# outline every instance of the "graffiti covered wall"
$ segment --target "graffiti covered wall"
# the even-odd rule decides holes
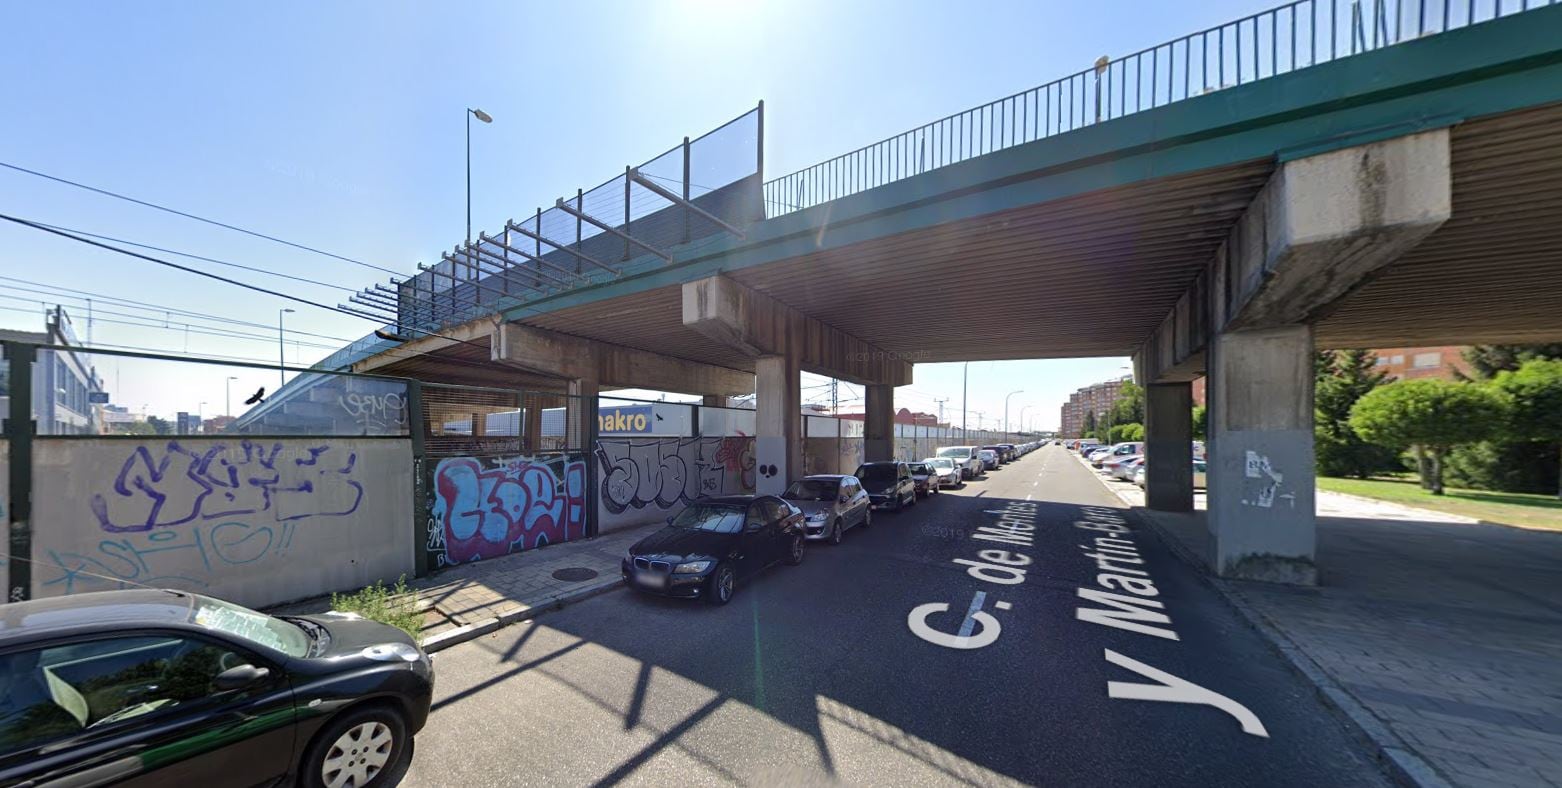
[[[597,441],[596,450],[599,531],[603,533],[642,524],[662,521],[681,510],[687,502],[702,495],[753,493],[755,488],[754,438],[746,436],[730,437],[668,438],[604,438]]]
[[[215,595],[247,606],[264,606],[357,587],[413,571],[412,489],[410,440],[330,438],[243,439],[182,436],[176,439],[37,439],[34,444],[33,596],[37,598],[141,585],[178,588]]]
[[[433,475],[427,490],[428,515],[424,548],[429,554],[428,566],[432,571],[447,566],[486,559],[584,537],[586,532],[587,492],[585,455],[569,454],[544,457],[451,457],[428,461]]]

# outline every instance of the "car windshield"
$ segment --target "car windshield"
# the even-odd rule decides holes
[[[824,501],[833,500],[838,493],[840,483],[836,480],[820,479],[804,479],[793,483],[782,496],[786,499],[800,501]]]
[[[858,468],[855,476],[865,482],[883,482],[892,481],[896,475],[895,466],[888,464],[881,464],[877,465],[865,465]]]
[[[192,622],[200,626],[259,644],[284,653],[292,657],[304,657],[309,651],[310,639],[303,629],[289,622],[221,600],[203,596],[195,596]]]
[[[930,473],[929,467],[923,463],[910,463],[908,466],[911,473],[916,474],[926,474]]]
[[[954,463],[950,460],[946,458],[939,458],[935,459],[930,459],[926,464],[933,468],[944,469],[949,469],[954,467]]]
[[[948,448],[939,449],[937,453],[938,457],[953,458],[967,458],[970,454],[970,449],[962,447],[952,447]]]
[[[746,509],[742,506],[727,504],[706,504],[696,503],[688,506],[674,518],[671,524],[674,527],[722,533],[741,533]]]

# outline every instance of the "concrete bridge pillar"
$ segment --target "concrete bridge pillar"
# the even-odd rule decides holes
[[[1194,502],[1192,451],[1192,423],[1191,419],[1192,397],[1191,382],[1153,383],[1146,387],[1145,415],[1146,419],[1146,502],[1149,508],[1166,511],[1192,511]]]
[[[755,479],[756,492],[762,494],[779,494],[785,490],[792,478],[802,475],[802,449],[800,368],[795,357],[783,355],[767,355],[756,359],[756,421],[757,433],[755,449],[757,468]]]
[[[1452,213],[1449,133],[1446,128],[1340,148],[1282,162],[1233,228],[1207,268],[1135,354],[1136,370],[1146,385],[1186,381],[1206,371],[1209,377],[1208,526],[1213,538],[1212,564],[1222,576],[1300,584],[1316,583],[1313,420],[1313,324],[1351,292],[1439,229]],[[1158,471],[1153,455],[1149,467],[1153,508],[1181,509],[1184,501],[1178,457]],[[1156,386],[1150,385],[1151,453],[1166,436]]]
[[[1229,332],[1214,337],[1209,362],[1208,525],[1213,537],[1215,568],[1224,576],[1315,585],[1315,486],[1313,416],[1314,373],[1312,327],[1297,325],[1277,328]]]
[[[800,372],[806,370],[869,387],[869,414],[882,400],[889,409],[883,424],[892,423],[892,387],[911,384],[912,365],[832,326],[724,276],[718,275],[683,283],[682,302],[683,326],[754,358],[758,429],[756,489],[760,493],[782,492],[791,480],[803,474]],[[892,453],[892,425],[883,429],[890,442],[868,451]],[[870,423],[879,423],[870,415]]]
[[[894,387],[889,385],[871,384],[865,387],[865,398],[864,457],[867,462],[895,460]]]

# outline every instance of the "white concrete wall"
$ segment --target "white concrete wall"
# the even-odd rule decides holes
[[[409,440],[323,437],[247,440],[182,436],[176,439],[73,439],[40,437],[33,443],[33,598],[142,585],[194,590],[256,608],[413,575],[413,470]]]
[[[755,439],[747,436],[732,437],[668,438],[601,438],[592,457],[597,464],[598,484],[596,491],[599,533],[606,533],[643,524],[660,522],[680,511],[690,501],[702,495],[753,493],[755,489]]]

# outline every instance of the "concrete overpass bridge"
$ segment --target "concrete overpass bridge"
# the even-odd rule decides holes
[[[915,362],[1133,355],[1137,379],[1148,386],[1149,506],[1192,509],[1189,380],[1210,375],[1209,524],[1224,575],[1314,583],[1312,355],[1314,348],[1562,340],[1562,8],[1420,0],[1365,5],[1304,0],[1132,54],[771,181],[763,179],[763,108],[609,181],[458,248],[415,277],[367,289],[351,307],[386,320],[386,329],[327,360],[330,366],[451,382],[494,384],[587,395],[620,386],[714,395],[757,391],[758,460],[782,470],[759,484],[777,487],[801,468],[799,372],[806,370],[865,385],[867,457],[888,458],[895,386],[910,384]]]

